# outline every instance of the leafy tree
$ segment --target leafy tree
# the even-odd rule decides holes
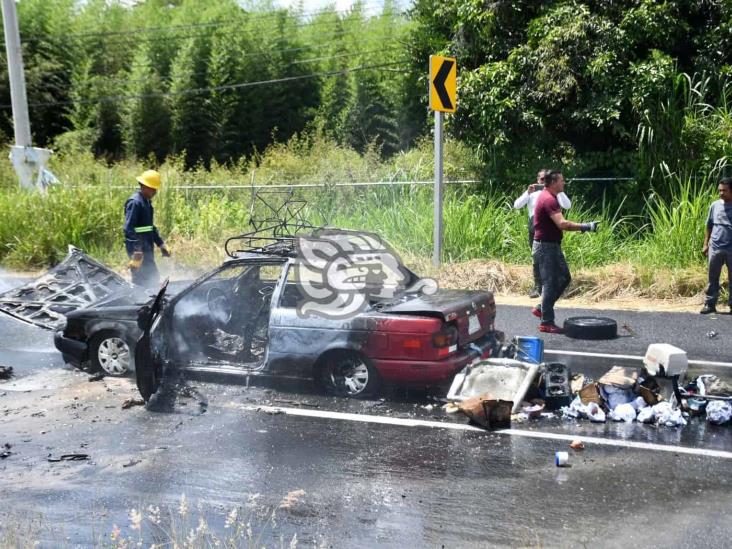
[[[174,152],[186,152],[186,161],[189,166],[208,159],[210,152],[213,135],[213,124],[208,109],[209,95],[205,89],[206,62],[208,55],[208,41],[202,38],[191,38],[184,43],[173,63],[171,70],[170,98],[169,102],[172,122],[171,137]]]
[[[169,145],[170,118],[165,99],[161,94],[163,88],[161,79],[153,68],[148,48],[143,45],[136,52],[128,78],[128,84],[124,92],[131,98],[124,102],[121,127],[124,145],[127,155],[139,158],[145,158],[152,154],[159,162],[163,160],[170,150]]]

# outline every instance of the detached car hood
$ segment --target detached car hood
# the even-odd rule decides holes
[[[452,314],[462,315],[472,313],[478,310],[487,300],[491,300],[491,294],[483,291],[453,290],[441,290],[432,295],[406,296],[396,302],[379,304],[376,308],[379,312],[390,313],[417,314],[424,314],[428,315],[437,313],[445,319]]]
[[[132,285],[110,269],[86,255],[82,250],[69,245],[69,253],[64,260],[41,277],[27,284],[0,294],[0,311],[21,320],[46,329],[54,330],[63,326],[67,314],[78,309],[84,308],[104,300],[116,305],[131,304],[136,301],[132,296],[134,292]]]

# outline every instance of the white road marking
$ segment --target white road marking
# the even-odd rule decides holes
[[[248,411],[262,411],[275,414],[280,413],[293,416],[309,417],[366,423],[393,425],[405,427],[426,427],[487,433],[484,429],[467,424],[369,415],[330,411],[271,406],[239,405],[238,408]],[[668,445],[634,441],[612,439],[517,429],[494,430],[492,433],[510,436],[515,436],[548,440],[571,441],[579,438],[586,444],[594,444],[608,446],[630,448],[726,459],[732,459],[732,452],[717,450]]]
[[[575,356],[582,356],[603,358],[620,359],[637,360],[642,362],[644,356],[616,354],[599,353],[548,349],[543,352],[546,354],[561,354]],[[703,360],[688,360],[689,365],[710,366],[732,368],[732,363],[726,362],[719,362]]]

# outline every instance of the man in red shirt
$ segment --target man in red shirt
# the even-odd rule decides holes
[[[577,223],[564,219],[557,197],[564,190],[565,182],[561,172],[552,171],[545,175],[545,187],[537,199],[534,214],[535,235],[532,250],[532,256],[539,269],[543,285],[540,305],[532,310],[532,314],[541,318],[539,332],[552,333],[563,333],[563,329],[555,324],[554,305],[571,281],[571,275],[561,248],[563,231],[595,232],[599,222]]]

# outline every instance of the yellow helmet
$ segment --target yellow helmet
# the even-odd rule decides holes
[[[157,171],[153,170],[147,170],[135,179],[139,182],[139,183],[147,187],[157,190],[159,190],[161,186],[161,179],[160,175]]]

